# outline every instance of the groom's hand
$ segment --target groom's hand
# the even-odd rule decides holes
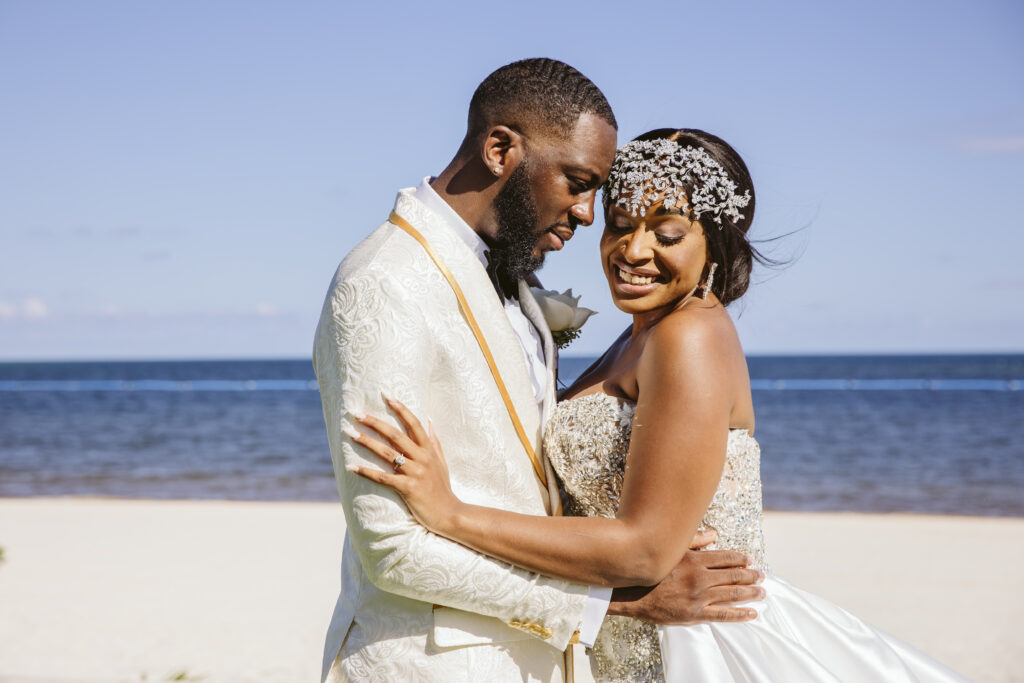
[[[764,597],[764,589],[757,584],[764,578],[759,570],[748,568],[750,560],[744,553],[724,550],[690,550],[664,580],[652,587],[618,588],[614,590],[607,614],[626,616],[654,623],[689,625],[707,622],[740,622],[753,620],[757,615],[755,610],[732,604],[759,600]],[[691,544],[691,548],[702,548],[715,540],[714,532],[699,532]]]

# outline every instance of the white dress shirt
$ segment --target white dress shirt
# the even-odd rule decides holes
[[[520,342],[537,402],[538,412],[542,413],[546,387],[546,366],[544,358],[542,337],[527,317],[523,314],[518,299],[505,299],[504,306],[506,315]],[[456,211],[435,192],[429,183],[432,178],[427,176],[416,189],[414,196],[453,229],[478,257],[484,267],[488,265],[486,255],[488,247],[479,235],[458,215]],[[612,592],[611,588],[591,586],[580,628],[580,643],[588,647],[593,646],[608,608]]]

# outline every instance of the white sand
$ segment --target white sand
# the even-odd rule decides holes
[[[184,680],[267,683],[318,680],[322,639],[336,598],[343,520],[339,504],[126,501],[86,499],[0,499],[0,543],[6,560],[0,565],[0,683],[165,681],[184,673]],[[1024,621],[1024,520],[886,515],[771,513],[768,522],[769,552],[777,571],[796,585],[826,596],[979,681],[1024,680],[1024,649],[1019,644]]]

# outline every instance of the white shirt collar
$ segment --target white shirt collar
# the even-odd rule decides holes
[[[485,242],[480,237],[457,213],[452,207],[437,194],[429,184],[433,177],[427,176],[414,191],[413,196],[451,227],[454,231],[477,256],[484,267],[488,265],[486,255],[488,248]]]

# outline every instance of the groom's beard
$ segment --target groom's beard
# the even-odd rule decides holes
[[[534,256],[534,249],[545,232],[537,232],[539,216],[527,173],[527,164],[524,160],[512,173],[494,201],[498,229],[495,244],[490,250],[489,261],[499,276],[513,282],[524,278],[538,269],[543,264],[544,256]]]

